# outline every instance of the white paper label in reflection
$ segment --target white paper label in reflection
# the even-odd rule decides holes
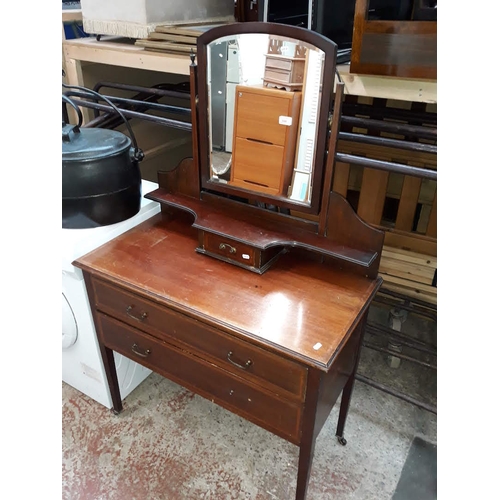
[[[288,116],[281,115],[280,117],[279,115],[279,124],[282,125],[291,126],[292,124],[292,117]]]

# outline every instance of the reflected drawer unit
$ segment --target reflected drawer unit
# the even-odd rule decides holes
[[[230,180],[230,184],[253,191],[262,192],[273,195],[286,195],[290,183],[294,165],[296,144],[302,94],[301,92],[292,92],[259,86],[249,86],[237,85],[236,91],[233,145],[233,154]]]

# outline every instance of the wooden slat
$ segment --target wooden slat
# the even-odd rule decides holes
[[[433,202],[432,209],[430,215],[426,233],[427,236],[437,238],[437,191]]]
[[[382,257],[379,270],[382,273],[404,279],[410,281],[428,285],[432,285],[435,273],[435,269],[419,265],[388,258]]]
[[[419,235],[410,233],[400,232],[396,230],[391,230],[386,228],[378,227],[385,230],[385,245],[403,249],[427,255],[437,256],[437,242],[435,238],[431,238],[423,235]]]
[[[437,294],[437,288],[430,285],[426,285],[421,283],[414,283],[402,278],[393,276],[385,273],[379,273],[385,281],[396,284],[401,286],[412,287],[416,286],[420,290],[428,294]]]
[[[375,159],[398,162],[399,163],[407,163],[411,165],[437,169],[437,158],[435,154],[418,151],[410,151],[391,147],[367,144],[359,143],[343,140],[338,140],[338,152],[369,157]]]
[[[432,294],[426,293],[422,291],[415,287],[410,287],[398,285],[384,280],[383,288],[397,292],[402,294],[410,298],[414,298],[422,300],[432,304],[437,304],[437,294]],[[380,276],[384,276],[382,274]]]
[[[350,165],[346,163],[342,162],[336,161],[333,182],[333,191],[338,193],[345,197],[347,196],[348,185],[350,169]]]
[[[385,195],[389,176],[388,172],[368,168],[364,168],[363,178],[361,187],[357,213],[366,223],[380,224],[385,200]]]
[[[412,228],[419,197],[422,180],[423,179],[411,176],[405,176],[401,193],[397,216],[395,225],[396,229],[407,231],[411,231]]]
[[[384,246],[382,253],[382,258],[387,257],[385,258],[395,259],[400,261],[429,267],[435,269],[437,268],[437,258],[429,255],[426,255],[401,249],[388,246]]]

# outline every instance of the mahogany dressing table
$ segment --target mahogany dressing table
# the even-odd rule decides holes
[[[336,45],[320,35],[295,27],[265,23],[243,23],[214,28],[198,38],[197,64],[190,64],[194,157],[183,160],[175,170],[159,173],[159,189],[146,196],[162,203],[162,212],[74,262],[83,270],[115,412],[123,411],[112,351],[122,354],[300,447],[296,499],[305,500],[315,441],[338,397],[342,394],[337,432],[341,444],[350,401],[368,307],[381,284],[378,269],[384,234],[361,221],[344,198],[330,190],[343,86],[339,85],[332,103]],[[211,145],[214,84],[210,73],[209,44],[223,45],[227,41],[240,49],[240,68],[245,65],[245,44],[266,47],[271,36],[305,48],[305,72],[301,116],[292,184],[285,194],[272,195],[266,190],[240,188],[216,174],[212,166],[217,157],[230,157],[231,151],[216,151]],[[307,194],[299,200],[294,196],[294,182],[307,183]],[[311,137],[314,143],[312,151],[306,147]],[[265,52],[262,58],[262,76],[265,65]]]

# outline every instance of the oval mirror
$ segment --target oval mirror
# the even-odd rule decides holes
[[[335,67],[336,45],[325,37],[305,29],[270,23],[240,23],[215,28],[200,36],[198,43],[198,89],[200,104],[200,160],[203,188],[296,210],[317,213],[320,201],[324,159]]]

